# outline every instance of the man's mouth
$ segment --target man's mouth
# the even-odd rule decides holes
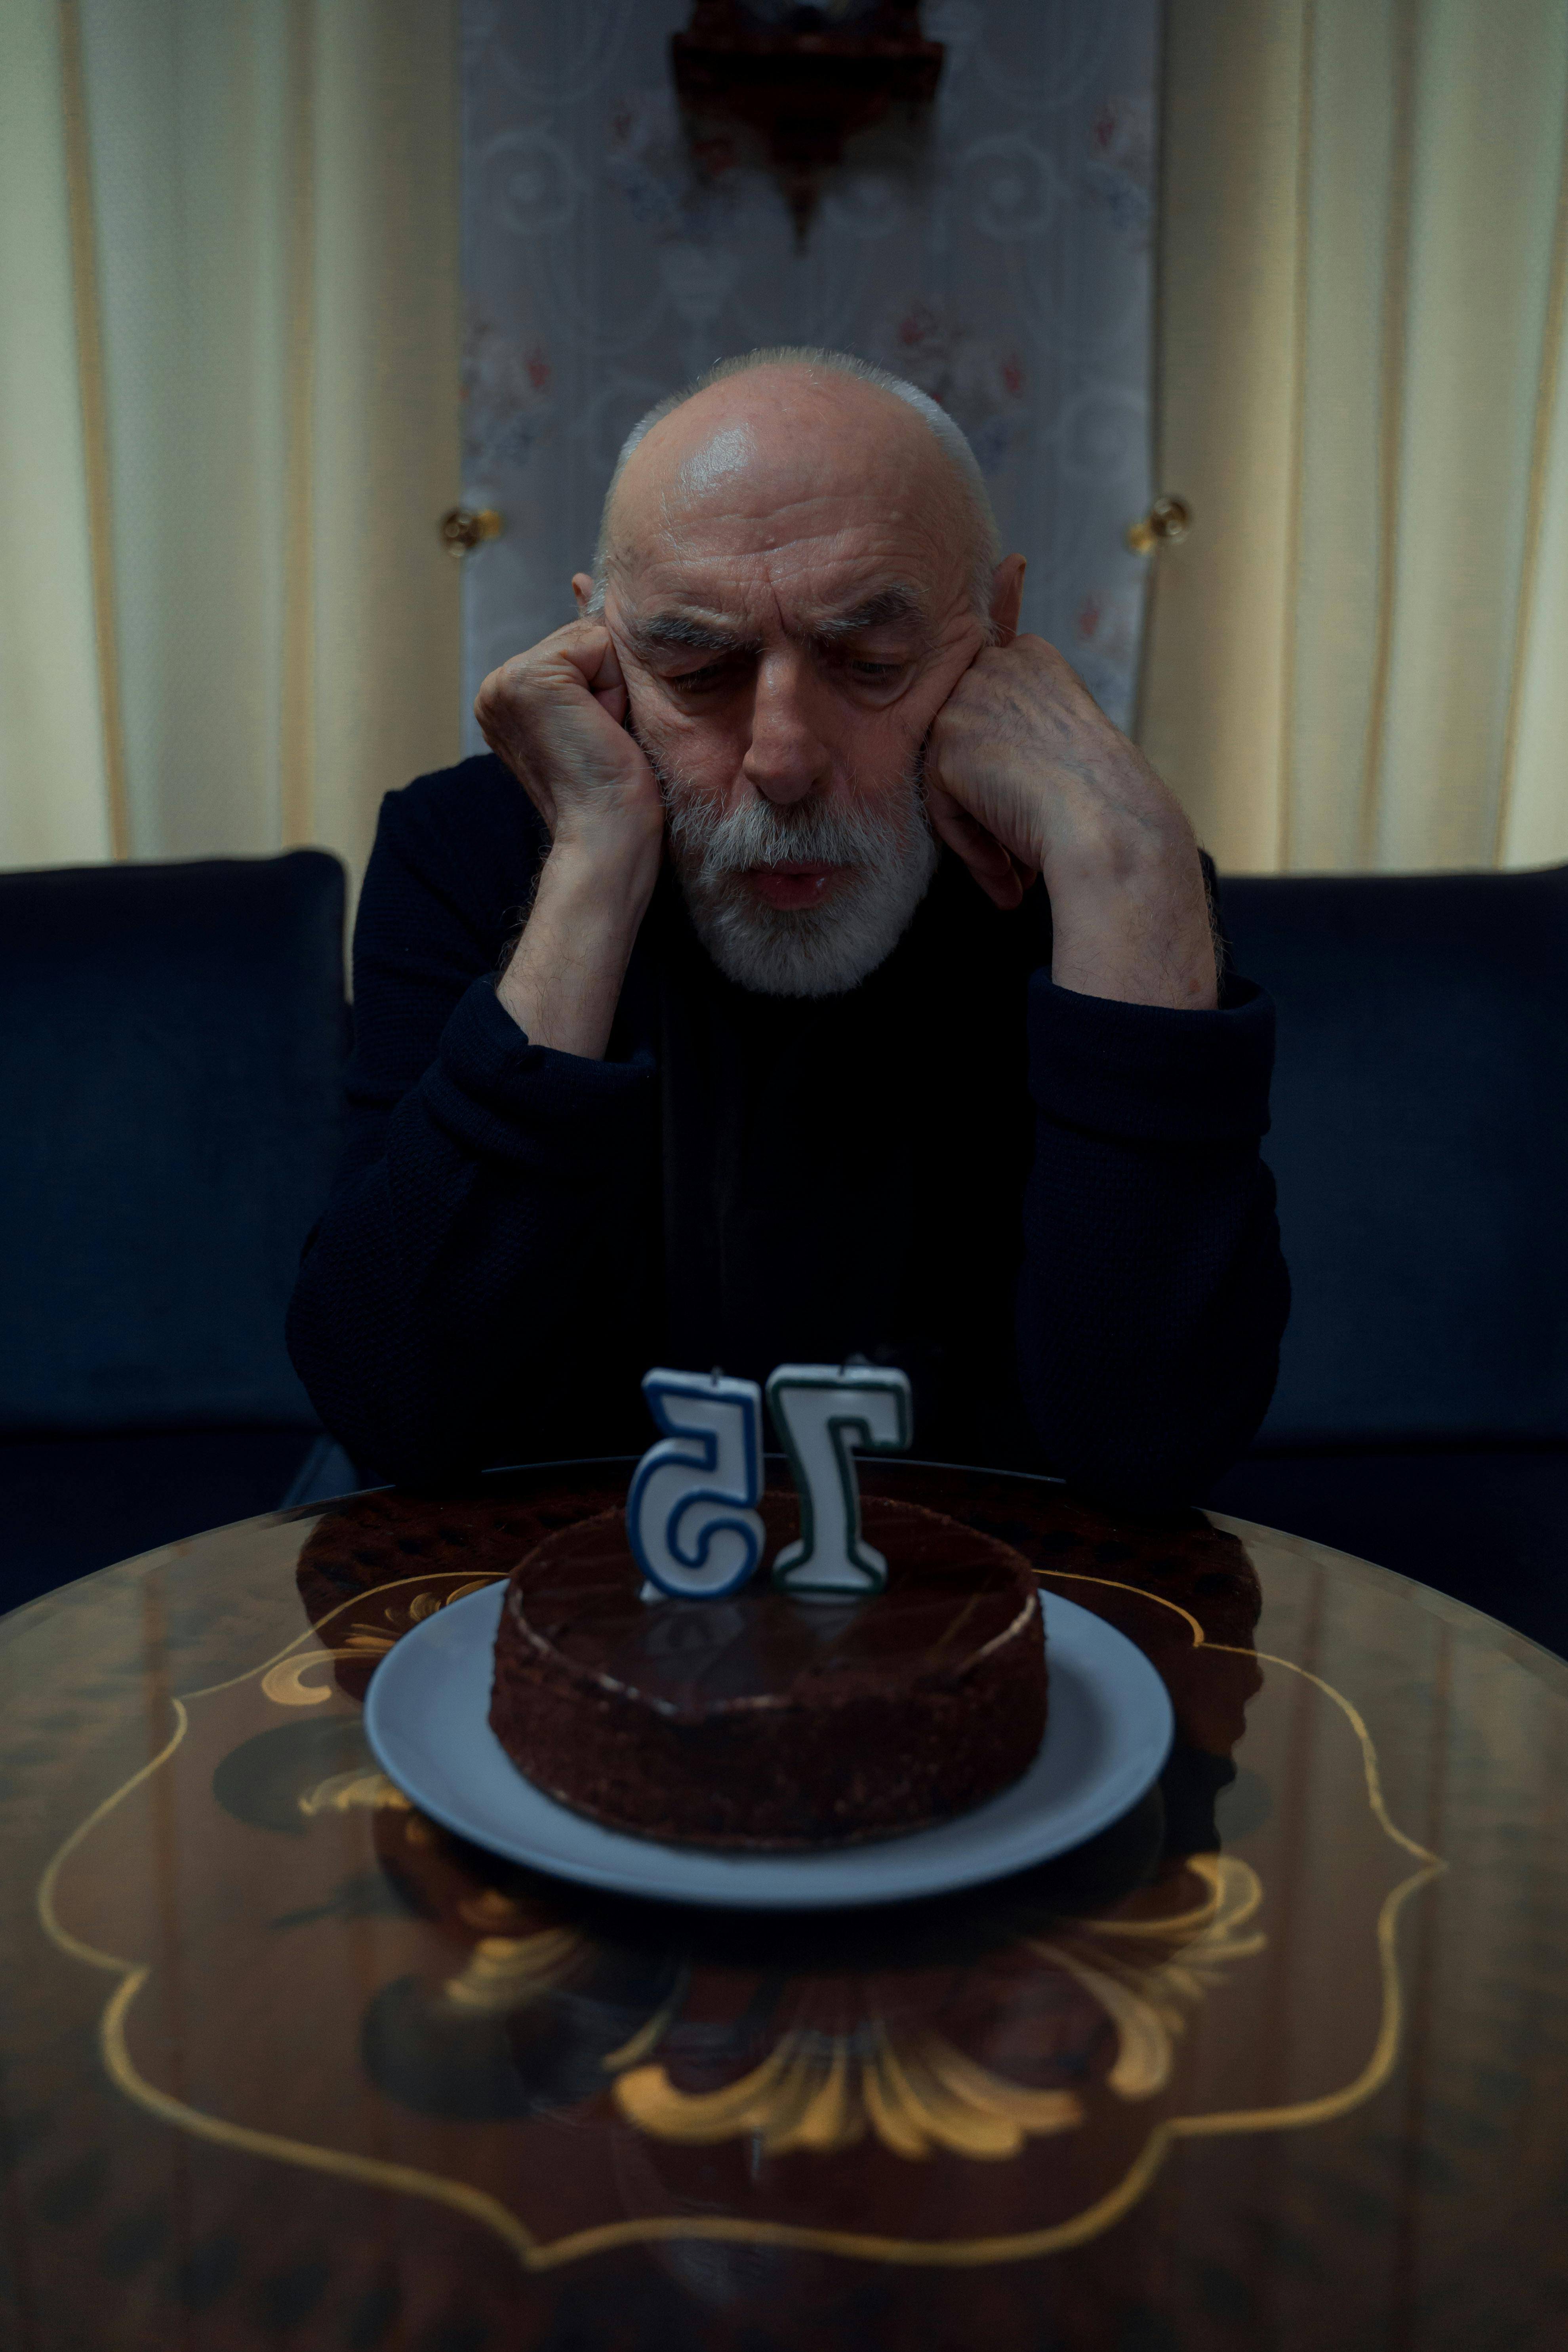
[[[747,868],[744,878],[764,903],[778,909],[798,911],[822,903],[831,881],[847,869],[828,862],[786,861]]]

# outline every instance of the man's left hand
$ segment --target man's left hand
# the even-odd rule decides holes
[[[927,748],[925,779],[931,823],[999,907],[1015,908],[1036,874],[1043,876],[1051,903],[1054,936],[1052,975],[1058,984],[1079,992],[1179,1009],[1212,1009],[1218,1001],[1207,896],[1194,835],[1178,803],[1135,746],[1112,725],[1061,655],[1039,636],[1023,635],[980,652],[936,717]]]

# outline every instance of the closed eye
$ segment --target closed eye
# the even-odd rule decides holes
[[[666,678],[665,683],[684,692],[705,692],[734,681],[741,665],[734,656],[726,657],[694,671]]]
[[[664,677],[665,685],[684,694],[702,695],[726,689],[735,685],[751,664],[749,655],[738,652],[727,655],[697,669]],[[900,680],[910,668],[909,661],[876,661],[837,655],[833,660],[842,675],[870,688],[888,686]]]

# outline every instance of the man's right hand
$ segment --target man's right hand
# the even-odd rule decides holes
[[[625,729],[627,692],[610,635],[598,620],[579,620],[565,626],[487,676],[475,700],[475,714],[487,743],[521,781],[558,846],[571,841],[605,852],[662,837],[663,812],[658,787],[642,749]]]
[[[626,689],[608,633],[598,621],[580,619],[489,674],[476,698],[475,713],[487,741],[521,782],[550,832],[552,844],[525,927],[498,987],[498,1000],[534,1043],[590,1059],[604,1057],[627,962],[654,887],[662,852],[664,811],[658,786],[641,748],[625,729]]]

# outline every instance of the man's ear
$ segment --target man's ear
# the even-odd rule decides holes
[[[579,617],[584,616],[593,593],[594,583],[591,576],[584,572],[576,572],[572,577],[571,583],[577,607]]]
[[[990,604],[990,617],[996,633],[996,641],[1003,645],[1010,643],[1016,634],[1021,607],[1021,599],[1026,563],[1023,554],[1014,553],[1004,558],[994,572]]]

